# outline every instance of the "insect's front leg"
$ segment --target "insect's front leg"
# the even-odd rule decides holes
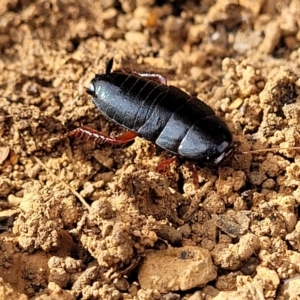
[[[121,144],[126,143],[134,139],[137,135],[135,132],[131,131],[124,132],[124,133],[116,137],[112,137],[104,134],[97,130],[90,127],[85,126],[81,126],[71,131],[66,134],[68,136],[75,136],[80,138],[84,138],[86,140],[92,140],[96,143],[98,144],[109,143],[113,145],[117,145]]]

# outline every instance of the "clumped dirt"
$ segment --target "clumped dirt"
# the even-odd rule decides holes
[[[300,200],[300,150],[286,148],[299,146],[300,94],[300,0],[155,1],[151,0],[121,1],[52,1],[2,0],[0,7],[0,299],[213,299],[297,299],[300,289],[300,226],[298,208]],[[168,78],[168,83],[202,99],[227,123],[238,145],[238,151],[228,164],[217,168],[202,166],[197,169],[196,184],[193,163],[177,160],[158,173],[156,167],[169,156],[155,145],[140,138],[122,147],[116,147],[106,144],[97,147],[93,142],[65,136],[67,132],[83,124],[97,129],[114,137],[125,130],[100,114],[85,91],[95,73],[104,72],[106,61],[114,57],[114,69],[127,68],[137,71],[161,73]],[[275,147],[274,152],[258,150]]]

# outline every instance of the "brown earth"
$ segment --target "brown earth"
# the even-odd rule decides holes
[[[286,148],[299,146],[300,94],[300,0],[236,0],[170,1],[138,0],[82,1],[2,0],[0,6],[0,219],[0,299],[226,299],[298,299],[300,292],[300,226],[298,210],[300,199],[300,151]],[[114,56],[114,69],[129,68],[135,71],[158,72],[168,77],[168,83],[202,99],[227,123],[238,145],[238,151],[227,165],[217,168],[207,166],[197,167],[198,183],[193,181],[193,166],[191,162],[176,161],[167,166],[161,175],[155,168],[168,157],[167,153],[141,138],[120,148],[106,144],[97,147],[92,141],[66,137],[65,133],[84,123],[114,137],[125,130],[105,118],[95,107],[85,90],[96,73],[104,72],[106,61]],[[265,148],[285,148],[271,152],[241,153]]]

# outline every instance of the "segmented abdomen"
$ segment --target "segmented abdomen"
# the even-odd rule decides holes
[[[118,72],[97,76],[93,82],[95,88],[95,94],[97,97],[92,99],[99,110],[114,121],[130,130],[137,132],[142,137],[154,142],[161,132],[165,127],[173,113],[181,108],[190,98],[190,96],[178,89],[171,86],[162,85],[157,82],[144,78],[135,74],[131,74]]]
[[[167,86],[140,76],[136,74],[115,71],[109,74],[98,75],[93,79],[92,83],[95,89],[95,96],[93,100],[100,111],[114,121],[130,130],[134,131],[146,139],[156,143],[159,146],[169,151],[191,159],[198,160],[205,159],[209,156],[215,156],[222,152],[232,141],[231,135],[225,123],[215,115],[214,111],[207,105],[198,99],[190,96],[181,90],[173,86]],[[225,144],[217,142],[226,140]]]

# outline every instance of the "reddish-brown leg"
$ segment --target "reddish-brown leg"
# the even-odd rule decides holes
[[[92,140],[99,144],[108,143],[115,145],[126,143],[134,139],[137,135],[134,131],[129,131],[125,132],[119,136],[115,137],[112,137],[104,134],[90,127],[85,126],[81,126],[71,131],[66,134],[68,136],[75,136],[80,138],[84,138],[86,140]]]
[[[199,186],[199,181],[198,177],[197,168],[196,164],[193,163],[193,174],[192,172],[193,176],[193,182],[195,187],[198,188]]]
[[[159,173],[164,171],[166,167],[168,167],[172,162],[176,160],[176,156],[172,156],[174,157],[171,157],[163,161],[156,167],[156,171]]]

